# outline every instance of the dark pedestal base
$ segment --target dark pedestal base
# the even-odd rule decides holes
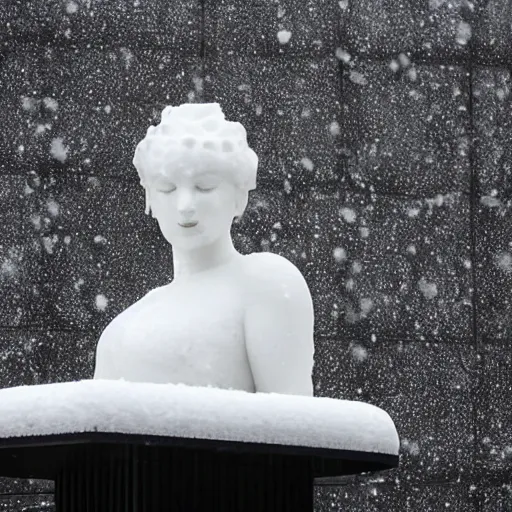
[[[55,481],[56,512],[313,512],[313,487],[315,479],[389,469],[398,465],[398,456],[379,453],[299,446],[188,438],[96,432],[86,432],[0,439],[0,476],[50,479]]]
[[[313,508],[313,473],[311,457],[258,453],[235,453],[231,451],[194,449],[172,446],[150,446],[130,444],[96,444],[84,446],[73,453],[73,458],[66,461],[56,479],[55,503],[57,512],[257,512],[311,512]]]

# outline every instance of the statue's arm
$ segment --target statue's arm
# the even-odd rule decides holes
[[[313,337],[314,317],[311,295],[307,285],[301,273],[292,263],[278,255],[265,253],[255,255],[257,263],[251,266],[245,314],[245,339],[248,356],[257,392],[270,392],[299,395],[313,396],[312,374],[314,359],[314,341]]]

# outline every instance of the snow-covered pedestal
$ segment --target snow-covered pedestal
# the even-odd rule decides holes
[[[313,511],[313,478],[388,469],[398,465],[399,440],[394,424],[386,412],[369,404],[325,398],[259,393],[169,384],[138,383],[119,381],[90,380],[74,382],[0,389],[0,476],[51,479],[56,481],[56,511],[86,512],[145,511],[260,512]]]
[[[145,192],[147,213],[151,212],[173,252],[172,281],[151,291],[114,318],[103,331],[97,346],[94,380],[0,389],[0,476],[54,480],[56,509],[60,512],[288,512],[313,511],[313,479],[392,468],[397,465],[399,440],[393,422],[385,412],[369,404],[313,397],[314,335],[313,301],[307,283],[297,267],[281,255],[269,253],[240,254],[235,248],[231,235],[232,222],[243,215],[251,190],[255,190],[258,156],[248,147],[246,129],[239,123],[226,120],[219,103],[166,106],[158,126],[150,126],[144,139],[137,145],[133,161]]]

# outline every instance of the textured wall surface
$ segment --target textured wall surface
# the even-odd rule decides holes
[[[316,312],[315,394],[371,402],[389,411],[402,438],[400,469],[382,475],[352,478],[317,488],[317,511],[411,511],[504,512],[512,509],[512,0],[133,0],[2,0],[0,4],[0,271],[0,387],[91,378],[96,339],[108,322],[124,308],[172,276],[171,253],[154,220],[144,215],[143,193],[131,162],[135,146],[168,103],[220,101],[228,119],[242,121],[261,162],[258,183],[245,216],[234,228],[235,245],[243,252],[270,250],[291,259],[304,273],[313,294]],[[0,480],[0,510],[45,510],[53,500],[48,482]]]

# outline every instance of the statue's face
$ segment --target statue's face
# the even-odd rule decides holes
[[[150,186],[150,202],[152,211],[158,222],[162,233],[168,242],[174,247],[185,251],[210,244],[229,233],[233,219],[237,212],[236,195],[235,185],[225,179],[220,173],[211,170],[199,169],[192,166],[184,167],[167,172],[166,177],[160,177]]]

